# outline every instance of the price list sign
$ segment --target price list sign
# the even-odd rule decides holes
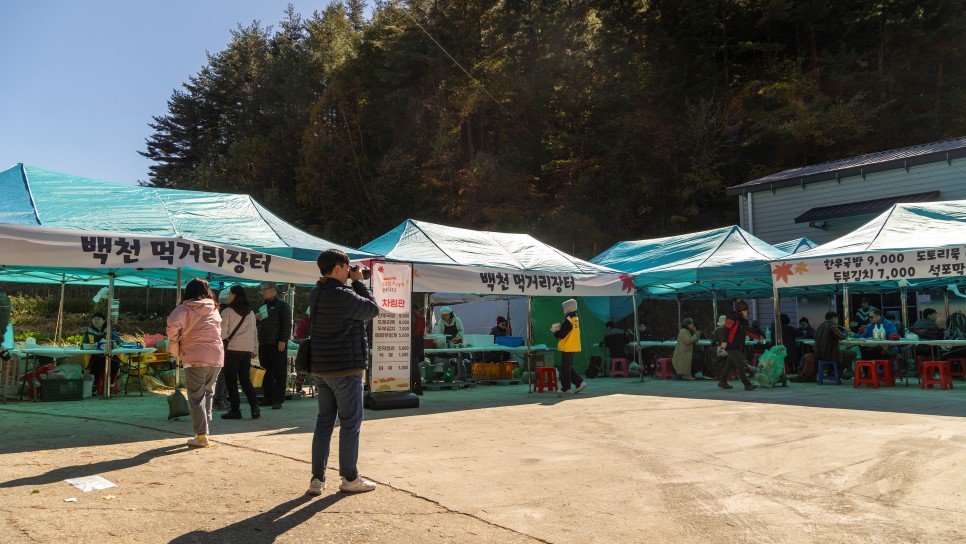
[[[373,392],[406,391],[410,389],[411,341],[411,310],[412,270],[411,265],[391,263],[374,263],[372,276],[373,286],[373,295],[380,307],[380,313],[373,321],[372,367],[371,388]]]
[[[945,248],[873,253],[812,259],[775,261],[771,263],[773,283],[780,288],[867,282],[882,282],[904,280],[931,279],[945,277],[963,277],[966,272],[966,248],[952,247]]]

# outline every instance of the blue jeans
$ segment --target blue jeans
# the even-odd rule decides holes
[[[362,373],[345,377],[333,378],[317,378],[319,411],[312,444],[312,473],[314,477],[324,480],[325,471],[328,464],[331,437],[337,415],[340,423],[339,448],[339,469],[340,475],[350,481],[354,480],[358,477],[357,466],[360,434],[364,411],[363,400],[363,378]]]

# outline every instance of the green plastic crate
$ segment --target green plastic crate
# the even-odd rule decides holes
[[[78,401],[83,400],[83,391],[85,384],[84,379],[52,379],[50,380],[43,380],[43,384],[41,390],[41,401]]]

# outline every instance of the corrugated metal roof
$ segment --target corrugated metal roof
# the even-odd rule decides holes
[[[952,139],[870,154],[782,171],[726,189],[731,196],[823,181],[903,168],[966,157],[966,137]]]
[[[910,203],[939,201],[940,191],[929,192],[870,200],[827,206],[812,208],[794,219],[794,223],[800,223],[866,215],[877,215],[887,210],[897,203]]]

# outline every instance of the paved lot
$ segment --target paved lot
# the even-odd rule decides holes
[[[77,402],[0,404],[0,541],[5,542],[599,542],[966,542],[966,499],[966,383],[952,391],[922,391],[918,387],[872,390],[809,384],[751,392],[718,390],[712,381],[674,382],[598,379],[581,395],[529,394],[525,385],[427,393],[419,409],[369,412],[363,430],[362,474],[382,484],[376,492],[348,497],[328,488],[321,498],[306,498],[310,441],[316,410],[312,399],[287,402],[283,411],[263,410],[263,420],[214,421],[212,448],[188,451],[182,444],[191,431],[189,420],[166,422],[167,404],[157,395]],[[119,487],[82,494],[61,481],[66,478],[100,474]]]

